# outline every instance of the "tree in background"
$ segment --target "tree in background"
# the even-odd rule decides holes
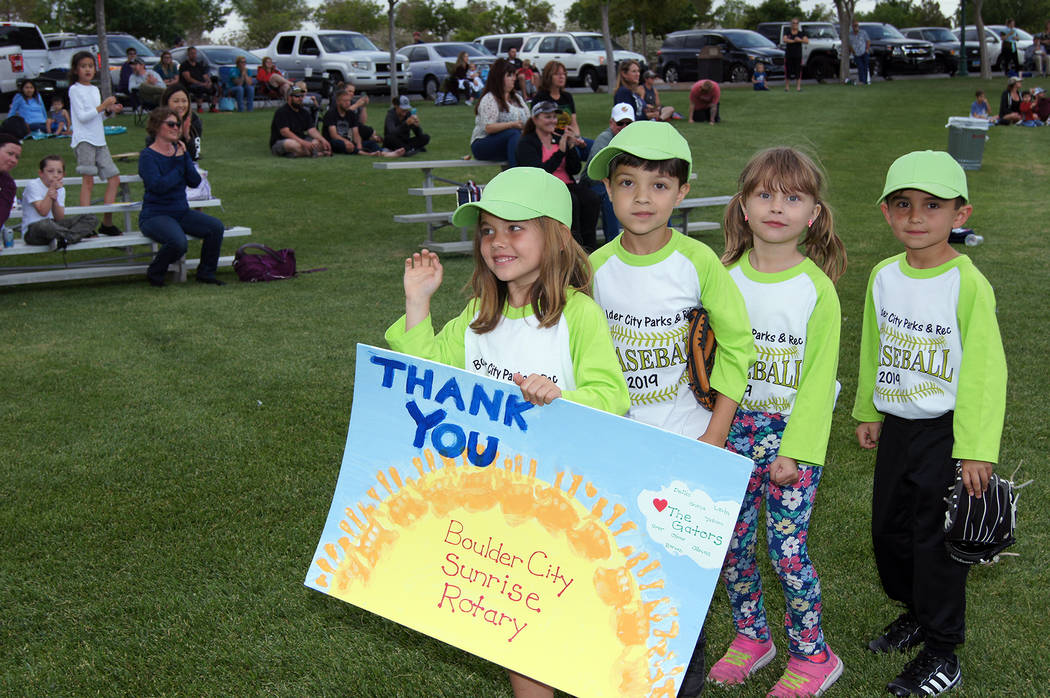
[[[849,78],[850,72],[850,60],[849,37],[857,0],[833,0],[839,27],[839,32],[842,42],[842,48],[840,52],[840,80],[845,83]]]
[[[123,32],[164,45],[170,45],[176,37],[198,36],[219,26],[226,20],[225,0],[108,0],[105,4],[105,22],[107,32]],[[1,11],[10,19],[18,19],[38,24],[44,32],[61,31],[80,33],[96,33],[97,24],[95,0],[55,0],[51,2],[24,0],[6,0]]]
[[[313,12],[312,19],[320,27],[327,29],[337,29],[358,31],[363,33],[377,31],[382,25],[383,8],[377,3],[366,0],[328,0]]]
[[[898,28],[920,26],[937,26],[950,27],[950,22],[943,14],[936,0],[924,0],[919,4],[915,4],[908,0],[881,0],[870,12],[858,14],[858,20],[887,23]]]
[[[256,47],[267,46],[275,35],[280,32],[299,29],[304,19],[310,16],[310,9],[304,0],[231,0],[231,4],[244,21],[245,31],[240,40],[246,45]]]
[[[1043,32],[1045,22],[1050,20],[1050,0],[983,0],[981,10],[982,17],[986,17],[988,22],[994,24],[1005,24],[1007,19],[1014,18],[1018,27],[1033,33]],[[973,2],[967,5],[967,24],[974,24],[976,15],[973,9]],[[959,15],[957,10],[955,16],[955,25],[959,24]]]
[[[691,28],[708,18],[710,12],[711,0],[640,0],[630,3],[606,3],[609,11],[609,27],[611,34],[619,36],[634,30],[640,34],[642,42],[641,53],[648,57],[648,36],[662,36],[673,31]],[[602,23],[601,0],[576,0],[566,13],[566,21],[584,29],[601,32]]]

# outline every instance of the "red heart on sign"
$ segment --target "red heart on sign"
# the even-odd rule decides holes
[[[669,502],[665,499],[661,499],[657,498],[653,500],[653,504],[655,508],[658,512],[662,512],[667,506]]]

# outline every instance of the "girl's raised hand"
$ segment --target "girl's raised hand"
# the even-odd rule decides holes
[[[539,406],[550,404],[553,400],[562,396],[562,391],[555,383],[548,378],[539,374],[534,374],[524,377],[516,372],[513,377],[515,384],[519,386],[526,401]]]
[[[423,321],[429,314],[429,307],[430,299],[439,287],[443,278],[443,268],[436,253],[424,249],[405,260],[404,285],[406,300],[406,331]]]

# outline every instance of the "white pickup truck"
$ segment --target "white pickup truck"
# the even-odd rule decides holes
[[[51,68],[51,61],[44,37],[37,25],[23,22],[0,22],[0,100],[0,106],[6,111],[12,97],[18,90],[20,81],[27,78],[36,78]],[[44,92],[54,87],[53,82],[45,80],[37,86],[39,91]]]
[[[390,52],[380,50],[364,35],[354,31],[322,30],[311,31],[290,31],[277,34],[267,48],[252,52],[261,58],[270,57],[285,76],[292,81],[304,80],[310,88],[326,91],[327,87],[342,82],[351,82],[359,91],[390,91]],[[409,59],[402,54],[397,54],[396,78],[400,89],[407,88],[410,75]]]

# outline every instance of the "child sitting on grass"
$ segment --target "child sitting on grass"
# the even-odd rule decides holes
[[[1022,119],[1019,125],[1031,127],[1036,127],[1045,125],[1034,112],[1034,104],[1031,92],[1026,90],[1021,95],[1020,111]]]
[[[766,73],[764,65],[762,62],[756,62],[754,72],[752,78],[753,89],[756,91],[768,91],[769,89],[766,83]]]
[[[92,235],[97,223],[96,217],[85,214],[65,218],[64,160],[58,155],[49,155],[40,160],[38,178],[26,185],[22,200],[23,215],[22,224],[22,236],[27,245],[49,245],[50,249],[61,249]]]
[[[48,135],[58,136],[65,135],[70,133],[70,119],[69,112],[65,109],[63,100],[59,95],[53,98],[51,105],[51,111],[48,113],[45,125],[45,130]]]

